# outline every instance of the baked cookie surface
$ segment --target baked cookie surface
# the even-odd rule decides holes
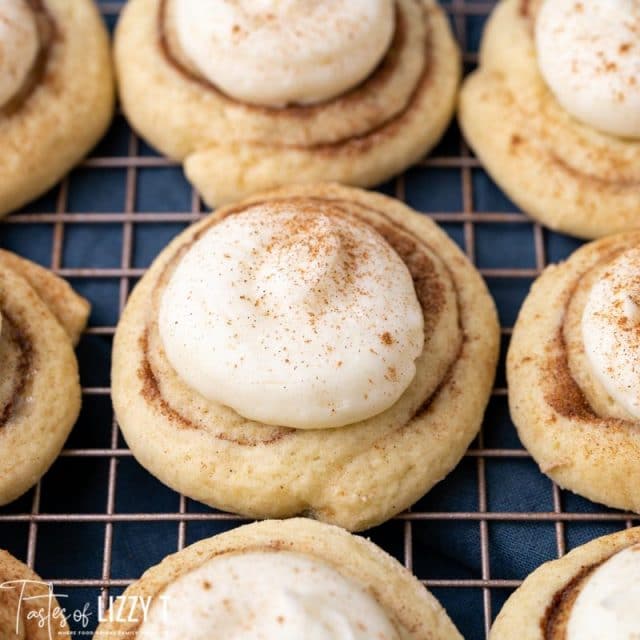
[[[637,573],[635,582],[626,583],[627,571],[633,566],[632,573],[637,572],[640,547],[640,529],[636,528],[599,538],[575,549],[561,559],[546,563],[532,573],[509,599],[496,619],[490,634],[490,640],[591,640],[595,638],[628,638],[638,631],[637,616],[634,630],[628,627],[633,616],[629,616],[637,602],[633,598],[633,590],[637,594]],[[625,595],[631,596],[625,604]],[[616,604],[624,608],[616,610]]]
[[[638,280],[637,250],[640,245],[640,233],[636,231],[612,236],[584,245],[565,262],[548,267],[534,284],[521,310],[515,326],[507,359],[510,410],[521,440],[543,471],[562,487],[608,506],[640,512],[640,499],[636,488],[640,479],[640,426],[633,398],[636,382],[633,376],[636,328],[635,303]]]
[[[35,264],[0,249],[0,344],[2,375],[0,379],[0,504],[5,504],[20,496],[38,481],[57,457],[79,413],[81,393],[77,363],[73,348],[77,342],[88,318],[89,304],[73,292],[67,283]]]
[[[102,623],[96,631],[96,639],[125,633],[131,638],[174,637],[177,629],[189,628],[194,637],[225,637],[221,627],[237,617],[235,631],[241,626],[248,637],[301,637],[291,633],[291,617],[298,617],[301,610],[307,618],[306,633],[317,632],[315,637],[358,638],[382,637],[386,640],[445,640],[462,638],[436,599],[400,564],[368,540],[354,536],[337,527],[303,519],[292,519],[285,521],[267,521],[244,526],[199,542],[167,558],[147,572],[125,592],[125,596],[139,596],[152,599],[150,613],[142,623]],[[216,614],[216,602],[226,586],[208,579],[203,569],[250,553],[270,557],[275,571],[294,554],[300,559],[306,558],[318,564],[314,572],[322,587],[325,576],[323,570],[335,572],[350,582],[350,590],[363,590],[386,620],[388,626],[375,635],[373,616],[365,620],[352,620],[329,595],[325,601],[315,593],[305,607],[301,606],[307,584],[313,577],[299,571],[296,584],[279,583],[275,578],[270,587],[271,597],[265,599],[259,576],[253,573],[254,592],[236,594],[229,599],[224,619]],[[198,601],[199,616],[195,625],[188,605],[176,615],[161,617],[162,595],[167,597],[169,614],[173,613],[171,606],[172,586],[180,583],[184,590],[189,589],[192,602]],[[282,631],[274,635],[271,618],[280,613]],[[322,634],[314,624],[326,615],[327,626]],[[296,603],[297,613],[284,605],[282,600]],[[240,598],[247,601],[247,606],[237,609]],[[281,590],[289,595],[279,599]],[[156,635],[150,637],[151,627]],[[355,608],[352,615],[360,615]]]
[[[1,61],[0,71],[5,76],[0,84],[0,145],[3,150],[0,160],[0,214],[5,214],[20,207],[49,189],[96,144],[110,122],[114,105],[114,85],[108,36],[93,0],[9,0],[0,12],[14,27],[6,33],[0,28],[0,42],[18,29],[12,21],[16,10],[26,32],[19,41],[4,42],[17,60],[6,57]],[[16,71],[14,64],[21,64],[30,54],[33,58],[31,65]],[[10,78],[14,81],[7,87]]]
[[[411,505],[456,465],[479,430],[490,392],[497,360],[499,329],[495,309],[483,280],[454,243],[430,219],[387,197],[337,185],[309,185],[270,192],[219,211],[182,233],[162,252],[131,295],[116,332],[112,368],[113,402],[121,429],[137,460],[166,484],[188,496],[218,508],[259,518],[286,517],[302,513],[358,531],[381,522]],[[313,423],[294,428],[252,421],[229,407],[244,389],[228,394],[228,402],[214,401],[189,386],[170,363],[157,319],[170,281],[193,247],[219,225],[263,207],[274,216],[285,206],[319,217],[330,214],[374,230],[404,263],[412,292],[424,320],[423,345],[415,362],[415,371],[388,407],[354,423],[334,424],[331,397],[317,396],[331,428],[314,428]],[[358,369],[360,354],[346,349],[347,359],[331,365],[328,385],[345,369],[353,372],[342,387],[373,379],[377,359]],[[381,334],[371,349],[374,356],[404,345],[395,344],[395,335]],[[387,382],[398,383],[399,371],[386,371],[381,382],[372,386],[373,395]],[[280,406],[288,408],[299,405],[299,394],[294,393]],[[244,382],[233,367],[229,376],[235,384]],[[315,325],[306,321],[296,328],[313,332]],[[262,368],[266,361],[258,356],[248,362]],[[329,285],[329,300],[341,295]],[[272,394],[264,394],[258,405],[267,404]],[[356,317],[356,327],[365,325],[366,318]],[[220,298],[220,308],[224,310],[230,299]],[[226,355],[223,348],[214,359],[222,361]],[[352,406],[346,394],[341,405]],[[334,347],[341,348],[340,337],[336,337]],[[203,340],[201,352],[209,353]]]
[[[465,137],[493,179],[523,211],[552,229],[584,238],[593,238],[637,227],[640,222],[640,139],[613,135],[597,129],[572,116],[559,102],[542,75],[535,40],[535,25],[541,2],[532,0],[501,0],[487,23],[481,46],[479,68],[464,81],[459,100],[459,120]],[[555,65],[572,58],[568,51]],[[628,55],[637,56],[632,40]],[[630,76],[628,90],[633,90],[635,81]],[[617,62],[610,61],[611,71],[615,73]],[[592,83],[599,79],[594,71]],[[564,83],[570,87],[570,78]],[[620,51],[627,45],[623,41]]]
[[[126,5],[116,32],[115,57],[121,98],[125,114],[139,134],[166,155],[183,163],[186,175],[211,206],[231,202],[255,192],[287,184],[333,180],[359,186],[371,186],[399,172],[422,157],[442,136],[453,114],[461,72],[460,55],[445,15],[434,0],[398,0],[392,3],[395,11],[395,33],[386,53],[374,70],[359,84],[314,104],[291,104],[278,107],[251,104],[231,97],[209,80],[185,53],[172,18],[175,0],[134,0]]]
[[[55,596],[51,597],[52,586],[45,582],[28,567],[4,550],[0,550],[0,631],[3,638],[21,640],[54,640],[71,637],[68,625],[60,610],[61,606]],[[50,613],[50,618],[44,622],[42,618],[42,614]]]

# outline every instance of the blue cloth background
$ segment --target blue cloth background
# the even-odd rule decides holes
[[[412,568],[420,579],[437,582],[432,588],[466,638],[476,640],[484,637],[481,536],[480,519],[463,519],[455,513],[479,511],[479,475],[485,473],[487,489],[489,576],[490,580],[520,581],[542,562],[557,557],[555,521],[514,520],[500,513],[549,513],[553,511],[552,486],[530,459],[519,454],[521,447],[509,417],[506,396],[498,394],[491,399],[483,430],[485,448],[514,449],[514,457],[466,457],[455,471],[415,506],[414,511],[444,513],[443,518],[412,521]],[[107,506],[108,457],[60,457],[42,483],[40,513],[53,515],[52,521],[39,523],[35,567],[45,579],[101,579],[106,523],[55,521],[55,514],[105,514]],[[482,269],[516,268],[529,271],[527,277],[490,277],[486,279],[499,308],[502,325],[510,328],[532,281],[535,260],[533,224],[526,220],[504,223],[481,221],[474,223],[476,264]],[[186,227],[187,222],[136,222],[139,213],[191,212],[191,190],[179,167],[137,168],[132,235],[132,268],[145,269],[168,241]],[[134,578],[177,548],[178,522],[135,521],[114,523],[110,574],[115,581]],[[461,169],[420,166],[409,170],[404,177],[405,201],[426,214],[453,213],[453,220],[442,224],[453,239],[464,248],[464,224],[454,219],[463,209]],[[73,220],[63,223],[62,269],[117,269],[121,266],[124,226],[121,222],[85,222]],[[126,169],[82,167],[70,173],[67,213],[119,214],[125,210]],[[58,187],[25,209],[27,221],[9,218],[0,228],[0,245],[50,267],[56,219],[37,215],[55,212]],[[115,514],[178,512],[180,497],[150,476],[129,456],[118,460],[115,505]],[[86,394],[80,419],[68,441],[67,448],[109,448],[113,415],[107,394]],[[604,514],[604,518],[567,523],[564,531],[567,549],[624,527],[624,521],[605,518],[609,511],[563,491],[561,509],[572,514]],[[91,327],[112,327],[117,323],[120,277],[71,277],[73,286],[92,301]],[[78,349],[83,386],[92,388],[109,386],[111,335],[86,335]],[[0,511],[0,516],[17,516],[0,521],[0,546],[25,560],[29,523],[18,516],[31,513],[32,492]],[[518,212],[480,168],[472,168],[473,212]],[[396,519],[365,534],[404,562],[405,521]],[[122,157],[128,154],[129,130],[122,117],[117,117],[107,137],[91,155],[101,157]],[[579,244],[576,240],[544,231],[544,246],[549,263],[566,258]],[[185,530],[187,544],[238,525],[239,520],[190,522]],[[71,610],[91,601],[94,610],[100,587],[65,587],[56,589],[68,595],[64,605]],[[476,52],[485,15],[466,14],[467,51]],[[454,124],[433,156],[454,157],[460,153],[459,132]],[[493,617],[513,589],[495,584],[490,590]],[[504,354],[509,342],[506,334],[496,387],[504,389]],[[207,508],[187,500],[188,513],[212,513]],[[383,192],[396,193],[396,182],[380,186]],[[138,154],[152,157],[154,152],[141,143]],[[476,581],[467,586],[449,586],[452,580]],[[111,10],[106,18],[112,28],[117,16]],[[95,614],[86,630],[95,628]],[[467,0],[466,7],[484,5]],[[114,586],[112,596],[123,590]]]

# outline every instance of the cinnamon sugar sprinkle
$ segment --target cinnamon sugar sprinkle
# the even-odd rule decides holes
[[[365,242],[352,231],[356,227],[372,229],[356,218],[350,217],[348,226],[344,224],[345,218],[344,212],[337,208],[329,206],[318,207],[318,203],[296,202],[295,214],[280,218],[281,231],[263,248],[277,260],[284,255],[283,263],[278,267],[277,272],[309,287],[318,304],[307,310],[307,319],[314,333],[319,334],[316,328],[325,314],[342,313],[342,322],[347,322],[352,314],[351,305],[344,306],[345,297],[370,297],[372,293],[366,288],[358,285],[358,281],[370,277],[377,285],[384,286],[389,281],[379,274],[380,261],[372,262],[371,250],[380,250],[387,242],[378,246]],[[268,298],[274,295],[268,288],[268,283],[276,274],[269,274],[265,279],[265,288],[257,290],[257,297],[251,301],[241,294],[240,299],[253,305],[257,318],[261,316],[273,319],[279,317],[274,304],[270,304]],[[388,330],[379,335],[382,345],[392,346],[396,341]],[[271,334],[268,341],[286,341],[292,336]],[[334,350],[334,346],[328,343],[323,345],[324,354],[329,358]],[[259,256],[255,254],[256,262],[248,266],[249,274],[260,264]],[[395,371],[387,371],[387,380],[395,380]],[[284,345],[281,350],[284,362],[289,362]],[[329,267],[329,263],[337,254],[340,262]],[[267,218],[258,225],[271,226],[271,220]],[[298,260],[288,260],[292,253],[302,257]],[[335,361],[334,367],[341,368],[343,361]],[[379,354],[372,349],[374,356]],[[249,231],[250,235],[258,231]]]
[[[388,346],[392,345],[395,341],[389,332],[383,332],[385,333],[381,334],[380,339],[382,343]]]
[[[53,46],[58,41],[62,40],[62,31],[57,25],[52,15],[48,10],[43,0],[26,0],[27,4],[34,15],[37,27],[39,42],[38,52],[34,61],[33,65],[18,92],[4,105],[0,109],[0,115],[9,117],[17,113],[33,93],[40,83],[49,82],[47,67]]]

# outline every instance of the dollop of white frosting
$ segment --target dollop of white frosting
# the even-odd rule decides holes
[[[374,416],[393,405],[415,377],[416,361],[424,345],[424,319],[410,273],[396,251],[369,225],[331,208],[318,209],[318,204],[304,201],[300,204],[283,202],[256,205],[213,226],[192,245],[176,267],[162,296],[159,313],[159,330],[168,359],[181,378],[205,397],[231,407],[244,417],[269,424],[305,429],[339,427]]]
[[[640,0],[545,0],[537,17],[535,33],[538,59],[542,75],[563,108],[577,119],[601,131],[620,137],[640,138]]]
[[[388,49],[394,33],[394,4],[392,0],[262,0],[174,0],[173,15],[179,45],[190,61],[202,75],[228,95],[244,102],[276,107],[292,103],[307,104],[327,100],[343,93],[365,79],[376,67]]]
[[[582,333],[586,355],[598,379],[613,398],[634,417],[640,418],[640,249],[632,249],[623,253],[608,266],[602,276],[593,286],[589,294],[582,318]]]
[[[369,640],[399,640],[398,634],[381,605],[362,587],[327,564],[310,556],[286,551],[260,552],[255,551],[221,556],[178,578],[163,591],[160,600],[156,598],[137,634],[138,640],[172,640],[177,637],[193,640],[210,640],[214,637],[229,640]]]
[[[567,640],[638,640],[640,636],[640,545],[635,545],[616,554],[596,569],[586,582],[574,603],[567,627]]]
[[[35,63],[39,48],[39,38],[35,15],[25,0],[1,0],[0,5],[0,107],[4,106],[16,95],[23,85],[29,72]]]

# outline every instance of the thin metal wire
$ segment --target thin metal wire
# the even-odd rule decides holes
[[[129,293],[132,279],[142,275],[145,270],[133,266],[134,232],[137,227],[171,222],[191,223],[205,215],[199,195],[192,189],[190,211],[140,212],[136,210],[137,179],[140,170],[176,167],[176,163],[165,158],[140,155],[138,138],[131,132],[126,156],[107,156],[91,157],[82,163],[83,170],[121,169],[126,171],[125,205],[123,212],[70,212],[68,206],[69,180],[63,180],[58,190],[55,211],[17,214],[10,217],[11,225],[42,223],[53,225],[50,268],[60,276],[82,280],[116,280],[119,284],[118,310],[122,311]],[[493,578],[491,567],[491,523],[545,522],[555,526],[557,556],[566,553],[566,523],[606,523],[629,528],[633,523],[628,515],[604,510],[593,513],[569,512],[563,510],[562,495],[558,486],[552,485],[552,511],[536,512],[500,512],[490,510],[490,487],[487,478],[487,462],[493,460],[531,460],[524,449],[493,448],[485,446],[484,429],[476,443],[464,456],[476,465],[478,511],[432,512],[417,509],[406,512],[394,518],[402,524],[403,563],[411,570],[415,564],[415,524],[421,522],[457,522],[478,523],[481,577],[472,579],[429,579],[421,581],[430,588],[468,588],[481,590],[485,633],[487,637],[492,620],[492,592],[497,589],[515,589],[521,581]],[[114,526],[118,523],[144,523],[175,522],[177,527],[176,549],[182,549],[186,545],[189,522],[228,522],[240,524],[247,520],[231,514],[216,512],[189,512],[187,499],[181,495],[177,512],[149,513],[117,513],[116,497],[119,461],[132,457],[131,452],[119,444],[117,423],[113,418],[108,448],[68,448],[62,452],[62,458],[108,460],[106,501],[103,511],[92,513],[41,513],[41,483],[35,487],[30,511],[26,513],[0,513],[0,523],[28,523],[26,562],[33,567],[37,556],[39,523],[104,523],[104,540],[101,573],[98,579],[58,579],[54,576],[52,582],[59,587],[100,589],[104,599],[112,588],[126,587],[138,576],[113,579],[114,545]],[[480,268],[485,277],[514,281],[518,279],[530,280],[540,274],[547,264],[544,229],[518,212],[478,212],[474,204],[473,172],[479,170],[480,164],[472,154],[461,139],[457,156],[434,156],[423,159],[417,166],[429,169],[451,169],[459,171],[463,210],[456,212],[428,212],[430,217],[440,223],[462,224],[465,251],[471,262],[476,262],[476,229],[478,224],[501,224],[532,225],[535,260],[534,268]],[[122,226],[122,253],[119,267],[97,269],[91,266],[68,268],[62,265],[67,224],[118,225]],[[478,56],[468,48],[468,18],[487,16],[495,3],[452,0],[445,5],[450,14],[467,63],[474,63]],[[109,395],[110,387],[84,386],[84,396],[104,397]],[[395,197],[406,201],[407,186],[404,175],[395,179]],[[101,5],[105,16],[117,16],[125,2],[108,2]],[[115,326],[91,326],[88,335],[113,337]],[[504,400],[508,390],[497,385],[492,396]],[[508,339],[513,329],[504,325],[502,335]]]
[[[446,511],[440,512],[411,510],[393,517],[397,521],[435,521],[518,522],[543,522],[554,523],[558,522],[585,523],[621,523],[621,528],[625,528],[630,518],[629,514],[614,512],[587,513],[558,511],[515,512],[499,511]],[[213,522],[226,521],[249,522],[246,518],[233,514],[222,512],[176,512],[101,513],[44,513],[36,512],[0,514],[0,522],[55,523],[109,523],[132,522]],[[488,581],[488,577],[482,580]]]

